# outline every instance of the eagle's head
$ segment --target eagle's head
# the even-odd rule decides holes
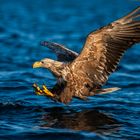
[[[33,64],[33,68],[46,68],[52,72],[55,76],[60,77],[61,77],[62,73],[61,72],[64,67],[64,63],[62,62],[57,61],[47,58],[43,59],[39,61],[37,61]]]

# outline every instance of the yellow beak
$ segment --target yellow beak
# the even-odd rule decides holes
[[[38,61],[33,64],[33,68],[35,68],[42,67],[42,63],[39,61]]]

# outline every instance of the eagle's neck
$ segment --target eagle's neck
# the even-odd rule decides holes
[[[63,62],[55,61],[51,64],[50,68],[49,66],[48,68],[53,74],[55,76],[59,78],[62,77],[62,70],[64,69],[65,65]]]

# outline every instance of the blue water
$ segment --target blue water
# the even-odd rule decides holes
[[[122,60],[116,72],[112,74],[106,86],[109,87],[119,87],[123,89],[110,94],[91,97],[87,102],[75,99],[68,105],[64,105],[60,103],[56,103],[47,98],[42,96],[38,96],[33,93],[32,84],[35,82],[41,84],[45,83],[48,87],[52,87],[55,83],[55,78],[47,70],[41,69],[32,69],[32,63],[42,58],[47,57],[55,59],[55,55],[48,49],[40,46],[40,41],[47,40],[64,44],[70,48],[78,52],[80,51],[88,33],[124,15],[133,9],[140,5],[140,1],[132,0],[99,0],[95,1],[77,0],[19,0],[0,0],[0,139],[3,140],[45,140],[53,139],[58,140],[73,140],[77,139],[81,140],[106,139],[140,139],[140,58],[140,45],[136,45],[127,51]]]

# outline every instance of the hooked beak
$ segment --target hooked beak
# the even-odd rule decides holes
[[[39,61],[38,61],[33,64],[33,68],[37,68],[42,67],[42,63]]]

